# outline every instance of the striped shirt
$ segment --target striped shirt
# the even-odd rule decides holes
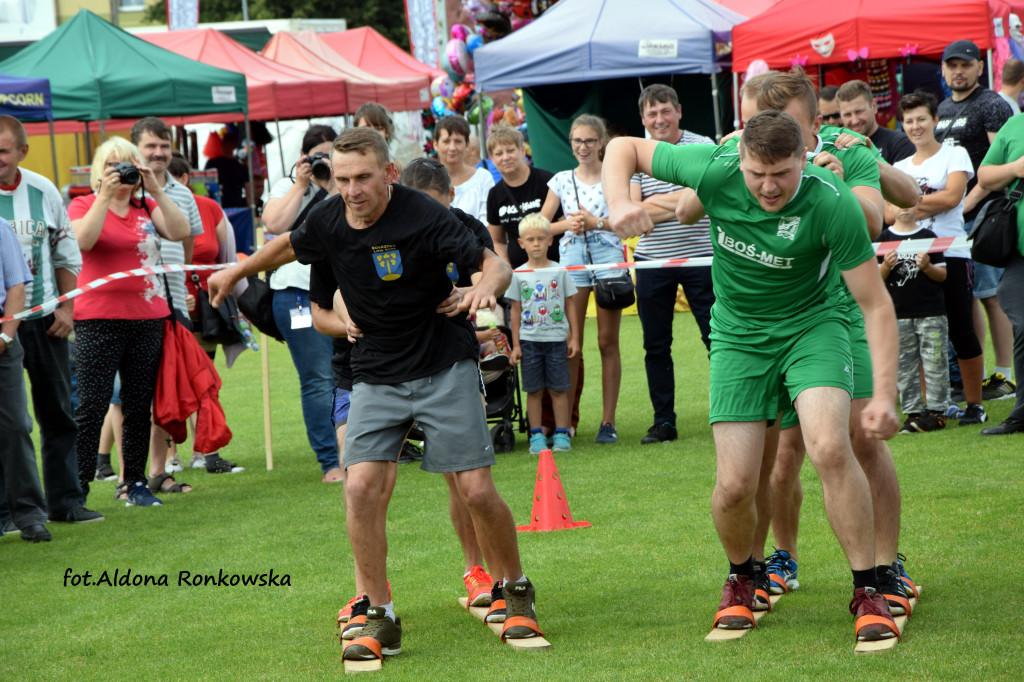
[[[653,230],[640,238],[634,252],[635,259],[653,260],[705,256],[712,255],[709,220],[706,216],[694,225],[682,225],[675,219],[655,224]],[[679,192],[683,187],[662,181],[638,172],[634,175],[631,182],[640,185],[643,199],[653,195]],[[698,144],[715,144],[710,138],[683,130],[677,145]]]
[[[26,284],[26,307],[33,307],[58,296],[55,277],[55,269],[65,269],[76,275],[81,271],[82,257],[59,192],[47,178],[32,171],[20,168],[20,182],[14,190],[0,190],[0,216],[11,223],[32,274],[32,280]]]
[[[27,287],[31,282],[31,275],[26,262],[17,245],[9,224],[4,219],[0,218],[0,314],[2,314],[4,304],[6,303],[7,291],[15,286],[24,283]]]
[[[163,188],[164,192],[182,212],[190,224],[190,230],[189,237],[195,237],[204,233],[200,214],[197,205],[190,189],[176,181],[166,172],[166,183]],[[170,288],[171,301],[175,309],[187,317],[185,278],[187,273],[180,272],[166,274],[168,284]],[[172,241],[161,238],[161,264],[185,264],[185,253],[183,244],[179,241]]]

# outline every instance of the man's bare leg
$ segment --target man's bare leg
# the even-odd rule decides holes
[[[346,522],[349,538],[353,553],[357,591],[369,596],[371,605],[384,605],[389,603],[386,572],[387,544],[385,528],[387,503],[391,494],[385,494],[390,469],[397,468],[392,461],[357,462],[347,467],[347,476],[345,484]]]
[[[444,473],[445,480],[448,485],[449,497],[449,513],[452,524],[462,548],[465,560],[465,569],[466,573],[475,566],[482,566],[484,559],[477,540],[472,518],[456,487],[456,478],[454,473]]]
[[[867,478],[871,492],[875,534],[875,560],[877,565],[891,565],[897,558],[900,525],[901,499],[900,488],[891,452],[886,442],[869,438],[862,432],[860,415],[861,411],[868,402],[867,398],[852,400],[850,422],[852,447],[859,463]]]
[[[456,487],[462,496],[475,528],[477,540],[496,580],[503,577],[507,581],[518,581],[523,575],[519,554],[514,520],[509,508],[495,487],[490,466],[455,473]]]
[[[753,554],[755,561],[763,562],[765,558],[765,553],[764,549],[773,516],[774,501],[771,480],[779,439],[779,420],[775,424],[767,428],[766,432],[756,495],[756,504],[757,519],[753,549]]]
[[[798,558],[797,542],[800,512],[803,496],[800,475],[805,453],[802,432],[799,425],[781,431],[775,464],[771,476],[771,484],[773,499],[772,533],[776,547],[787,551],[794,560]]]
[[[817,387],[807,389],[800,393],[795,402],[809,456],[821,480],[827,517],[853,571],[874,570],[874,531],[870,489],[865,475],[854,455],[850,444],[848,430],[850,411],[850,396],[845,390],[832,387]]]
[[[712,514],[719,537],[729,561],[734,564],[742,564],[752,556],[757,513],[755,503],[761,459],[765,440],[765,421],[753,422],[717,422],[712,425],[716,451],[716,481],[712,499]]]

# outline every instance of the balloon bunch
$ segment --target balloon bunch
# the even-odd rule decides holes
[[[466,13],[471,16],[480,28],[480,34],[484,42],[498,39],[528,24],[553,5],[558,0],[463,0],[463,7]]]
[[[483,38],[465,25],[457,24],[451,28],[451,36],[441,61],[445,74],[436,77],[431,85],[430,93],[432,97],[431,112],[435,118],[453,115],[465,115],[469,123],[475,125],[482,117],[486,117],[493,107],[493,103],[490,98],[479,96],[474,87],[474,78],[472,53],[485,42]]]

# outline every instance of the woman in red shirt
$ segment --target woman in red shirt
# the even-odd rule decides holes
[[[118,279],[83,295],[75,304],[74,316],[79,406],[77,410],[79,478],[85,495],[95,471],[100,434],[111,394],[115,373],[120,372],[124,423],[122,444],[128,505],[152,506],[161,504],[146,487],[146,460],[149,447],[151,420],[150,411],[162,349],[163,319],[169,315],[162,278],[156,275]],[[139,150],[124,138],[113,137],[96,150],[90,177],[95,194],[74,198],[67,211],[84,259],[79,281],[84,284],[113,273],[158,264],[160,253],[160,237],[178,242],[188,236],[189,222],[157,183],[152,171],[144,166]]]

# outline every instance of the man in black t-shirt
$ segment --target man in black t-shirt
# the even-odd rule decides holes
[[[488,228],[494,241],[496,253],[507,260],[514,269],[527,261],[526,253],[518,244],[518,224],[527,214],[540,212],[549,191],[547,182],[554,176],[551,172],[530,166],[526,163],[523,138],[519,131],[509,126],[495,126],[487,140],[488,153],[501,174],[502,180],[489,190],[487,201],[487,214]],[[556,262],[560,261],[558,248],[560,234],[553,230],[554,240],[548,250],[548,259]],[[563,217],[560,204],[552,222],[558,221]]]
[[[888,163],[892,164],[914,154],[915,148],[906,135],[901,131],[879,126],[876,118],[878,109],[870,87],[866,82],[859,80],[845,82],[838,90],[836,96],[842,120],[841,126],[852,130],[868,137]]]
[[[420,192],[391,184],[397,175],[383,138],[370,128],[347,129],[335,140],[331,161],[339,194],[318,204],[301,227],[276,239],[241,264],[210,276],[209,291],[216,305],[240,278],[295,258],[304,263],[328,263],[344,300],[338,311],[354,344],[351,355],[354,382],[344,457],[346,472],[346,517],[358,584],[367,587],[367,610],[364,631],[345,648],[345,659],[374,659],[400,651],[401,628],[388,592],[386,570],[387,544],[381,491],[388,471],[414,419],[425,429],[427,447],[421,469],[453,473],[481,538],[486,538],[485,557],[490,565],[503,567],[507,623],[503,637],[521,639],[540,635],[534,608],[534,588],[521,569],[513,516],[495,488],[491,472],[494,455],[479,394],[478,345],[465,315],[493,305],[510,281],[512,268],[485,247],[441,205]],[[482,278],[447,315],[438,315],[435,308],[452,292],[446,271],[449,263],[480,270]]]

